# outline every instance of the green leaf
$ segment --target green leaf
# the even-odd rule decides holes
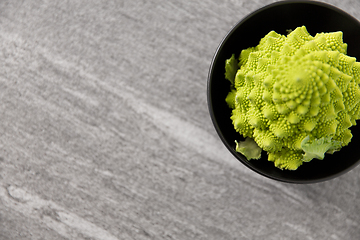
[[[301,147],[305,153],[304,156],[303,160],[304,162],[308,162],[312,160],[314,158],[322,160],[324,158],[324,154],[327,152],[331,153],[332,152],[337,149],[341,148],[341,142],[339,141],[332,140],[332,137],[323,137],[319,139],[316,139],[311,141],[309,136],[306,136],[301,143]]]
[[[256,159],[260,159],[262,150],[253,139],[248,137],[243,141],[237,142],[235,139],[236,147],[236,151],[244,155],[247,159],[247,160]]]
[[[225,63],[225,78],[230,81],[233,86],[234,84],[234,82],[235,76],[239,67],[238,66],[238,62],[235,58],[235,57],[234,53],[229,60],[228,58]]]

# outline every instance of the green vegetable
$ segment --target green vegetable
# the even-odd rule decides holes
[[[245,138],[253,139],[260,148],[268,153],[268,160],[274,162],[275,166],[281,169],[295,170],[304,162],[309,162],[314,158],[323,159],[325,153],[334,153],[350,143],[352,136],[350,129],[360,117],[360,64],[355,58],[347,56],[347,44],[343,42],[342,32],[318,33],[313,37],[307,31],[306,26],[296,28],[286,36],[271,31],[261,40],[258,46],[243,50],[237,60],[233,54],[225,63],[225,78],[230,81],[231,89],[226,100],[232,111],[231,119],[235,129]],[[254,151],[254,146],[242,145],[236,149],[249,159],[256,158],[259,154],[252,155],[248,152]]]

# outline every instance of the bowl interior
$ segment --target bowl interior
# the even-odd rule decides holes
[[[267,155],[264,151],[260,160],[253,160],[249,161],[243,156],[235,151],[235,144],[234,140],[242,140],[242,137],[235,131],[230,119],[231,111],[224,100],[230,89],[228,81],[224,79],[224,71],[225,60],[231,57],[232,54],[238,55],[243,49],[255,46],[259,43],[260,39],[273,29],[277,33],[286,35],[288,30],[304,25],[312,36],[321,32],[327,32],[342,31],[344,42],[348,44],[348,51],[347,55],[354,57],[360,62],[360,48],[357,46],[360,41],[360,25],[359,21],[338,8],[324,3],[309,1],[287,1],[285,2],[278,2],[264,7],[252,13],[236,24],[223,40],[216,52],[211,65],[208,82],[208,101],[210,114],[217,132],[224,144],[234,156],[249,168],[267,177],[280,181],[296,183],[309,183],[327,180],[338,176],[350,170],[359,163],[360,155],[358,148],[360,145],[360,126],[355,126],[351,127],[353,137],[351,143],[340,151],[333,154],[326,154],[324,160],[313,159],[310,163],[305,163],[295,171],[281,170],[276,168],[273,163],[267,160]]]

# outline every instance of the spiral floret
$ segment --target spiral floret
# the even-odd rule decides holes
[[[231,119],[237,132],[243,136],[253,139],[257,145],[268,153],[268,160],[274,162],[275,166],[281,169],[295,170],[305,162],[310,162],[313,158],[324,159],[324,153],[337,151],[350,143],[352,135],[350,129],[360,117],[360,65],[355,58],[347,56],[347,44],[342,41],[342,32],[326,33],[320,33],[313,37],[308,33],[306,27],[302,26],[297,28],[286,36],[281,35],[272,31],[261,40],[258,46],[243,50],[237,60],[234,54],[226,63],[226,77],[231,83],[231,90],[226,100],[229,107],[233,109]]]

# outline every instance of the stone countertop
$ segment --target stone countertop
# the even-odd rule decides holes
[[[207,73],[215,50],[225,34],[239,20],[254,10],[275,1],[268,0],[186,1],[127,0],[121,1],[31,1],[0,1],[0,183],[0,239],[53,239],[99,240],[132,239],[140,240],[225,239],[252,239],[351,240],[360,239],[360,166],[331,181],[306,185],[287,184],[262,177],[239,163],[226,149],[216,134],[208,113],[206,97]],[[360,19],[360,2],[356,0],[325,0]]]

